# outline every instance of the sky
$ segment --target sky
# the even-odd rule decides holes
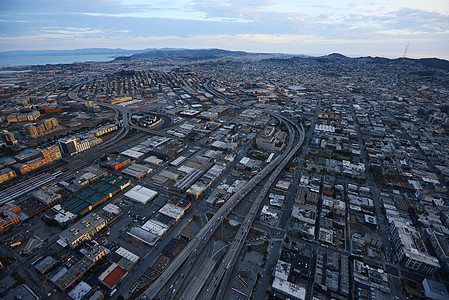
[[[352,0],[143,0],[1,0],[0,11],[0,51],[19,50],[59,50],[89,48],[114,48],[135,49],[158,48],[190,48],[195,49],[216,48],[254,52],[323,55],[336,52],[351,56],[367,56],[402,57],[407,47],[407,57],[436,57],[449,59],[449,0],[378,0],[374,1]]]

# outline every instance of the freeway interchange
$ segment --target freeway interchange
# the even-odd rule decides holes
[[[164,286],[166,286],[178,270],[183,266],[183,274],[190,270],[196,258],[209,241],[224,219],[232,212],[236,205],[261,183],[268,176],[269,176],[244,220],[238,232],[231,243],[227,252],[216,272],[213,276],[207,287],[204,298],[207,299],[221,299],[225,288],[230,277],[237,258],[244,244],[247,235],[252,226],[264,198],[282,170],[298,151],[304,140],[305,136],[303,127],[300,128],[289,120],[281,116],[272,114],[272,116],[276,118],[287,127],[289,134],[289,141],[282,154],[275,159],[270,163],[260,172],[249,181],[243,188],[236,193],[222,206],[176,258],[172,262],[153,284],[147,289],[140,299],[150,299],[155,298]],[[205,284],[205,280],[197,280],[191,283],[190,288],[181,297],[181,299],[195,299],[202,290]],[[206,272],[202,278],[207,278],[212,271],[216,263],[216,260],[210,260],[210,267],[206,267]],[[172,289],[170,298],[176,293],[176,289]],[[178,276],[178,282],[183,280],[183,276]]]
[[[254,177],[240,190],[231,197],[214,215],[186,247],[172,262],[153,284],[149,287],[141,297],[143,299],[157,297],[158,293],[166,286],[177,272],[182,268],[184,274],[190,271],[199,254],[207,244],[217,229],[233,210],[237,204],[259,185],[264,182],[262,189],[258,191],[258,195],[250,210],[244,219],[240,228],[231,244],[227,245],[228,250],[213,275],[212,273],[220,256],[214,255],[216,259],[210,259],[202,274],[201,279],[190,283],[190,288],[184,292],[178,289],[178,293],[185,292],[180,295],[181,299],[195,299],[201,292],[205,299],[222,299],[226,287],[230,278],[238,256],[244,245],[247,236],[255,220],[261,205],[266,195],[287,163],[293,158],[303,143],[305,136],[303,126],[299,127],[288,119],[279,115],[266,111],[270,115],[285,125],[288,130],[289,141],[283,152]],[[130,129],[134,129],[155,135],[166,136],[159,131],[136,126],[131,119],[132,113],[130,109],[123,106],[97,101],[91,101],[95,104],[115,111],[115,122],[121,120],[122,125],[119,132],[111,139],[101,145],[100,150],[109,147],[127,135]],[[216,91],[205,83],[204,87],[213,94],[238,107],[245,108],[242,104],[233,102]],[[83,102],[84,100],[78,97],[75,91],[71,91],[68,95],[73,100]],[[185,278],[178,275],[177,286],[180,286]],[[170,297],[176,296],[176,289],[172,289]],[[212,276],[211,280],[206,281]]]

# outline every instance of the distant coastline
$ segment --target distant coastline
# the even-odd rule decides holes
[[[9,56],[0,56],[0,68],[34,65],[59,64],[81,63],[88,62],[106,62],[111,61],[115,58],[122,55],[118,54],[89,55],[31,55]]]

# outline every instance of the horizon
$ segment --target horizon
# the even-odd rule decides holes
[[[83,48],[121,48],[133,50],[152,48],[177,48],[200,49],[215,48],[239,51],[318,56],[336,52],[350,57],[359,56],[376,56],[394,58],[405,56],[413,58],[436,57],[449,60],[449,8],[443,0],[430,0],[426,2],[399,0],[393,4],[386,0],[354,2],[346,0],[337,4],[329,0],[296,2],[292,0],[199,1],[193,0],[173,0],[163,3],[149,3],[139,0],[104,0],[99,3],[81,0],[69,3],[44,0],[34,1],[24,0],[20,1],[4,0],[0,22],[0,51],[39,50],[67,50]]]
[[[415,59],[431,58],[436,59],[440,59],[449,61],[449,55],[448,58],[433,56],[414,57],[408,56],[396,56],[398,57],[390,56],[383,56],[366,54],[366,55],[349,54],[340,52],[334,52],[315,54],[297,53],[275,52],[260,52],[241,50],[233,50],[221,48],[214,47],[208,48],[173,48],[169,47],[155,48],[135,49],[116,48],[93,47],[91,48],[84,48],[62,49],[42,49],[28,50],[20,49],[14,50],[0,51],[0,54],[8,53],[13,52],[36,52],[40,51],[44,52],[59,51],[71,51],[94,50],[117,50],[117,53],[109,53],[112,55],[119,54],[120,50],[123,51],[143,51],[137,53],[142,53],[152,51],[161,51],[194,50],[220,50],[236,52],[245,52],[251,54],[279,54],[293,56],[297,56],[318,57],[325,56],[333,54],[337,54],[345,56],[349,58],[377,57],[391,59],[398,59],[402,58]],[[91,54],[76,54],[79,55],[102,55],[93,53]],[[41,55],[52,55],[50,54],[38,54]],[[130,53],[129,56],[134,55]],[[123,55],[127,55],[125,52]],[[106,53],[103,55],[107,55]]]

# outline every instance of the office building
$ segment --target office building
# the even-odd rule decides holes
[[[69,155],[71,156],[77,153],[77,139],[73,137],[69,138],[66,138],[59,140],[59,146],[63,154]]]
[[[23,127],[26,129],[28,135],[29,135],[34,138],[35,137],[39,136],[39,133],[37,128],[35,124],[33,124],[29,123],[31,124],[27,124]]]
[[[398,257],[399,262],[405,267],[414,271],[426,274],[431,274],[441,267],[437,258],[429,255],[420,236],[415,227],[405,222],[394,220],[390,226],[390,231],[394,248]]]
[[[14,136],[13,133],[6,131],[8,130],[3,130],[2,135],[4,142],[8,145],[12,145],[17,143],[17,141]]]

